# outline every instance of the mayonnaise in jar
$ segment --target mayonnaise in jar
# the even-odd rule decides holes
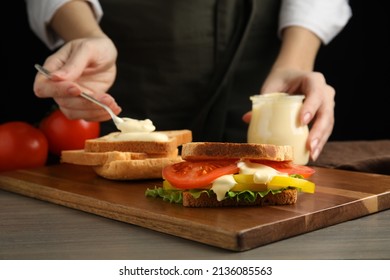
[[[281,145],[292,145],[294,153],[294,158],[293,162],[297,164],[304,165],[308,163],[309,159],[309,151],[306,146],[309,130],[307,125],[301,125],[299,118],[299,112],[305,95],[291,95],[284,93],[268,93],[266,94],[251,96],[252,104],[252,117],[249,125],[247,139],[248,143],[257,143]]]

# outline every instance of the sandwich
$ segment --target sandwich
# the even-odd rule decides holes
[[[299,192],[315,193],[315,184],[307,179],[316,171],[312,167],[293,164],[293,147],[286,145],[281,146],[269,144],[239,143],[205,142],[192,142],[183,144],[181,154],[183,161],[166,166],[162,171],[163,182],[161,187],[148,188],[144,194],[148,197],[161,198],[172,203],[178,203],[186,207],[206,207],[283,205],[296,204]]]
[[[95,139],[89,139],[85,141],[84,149],[78,150],[66,150],[62,151],[60,161],[64,163],[91,166],[96,174],[107,179],[118,180],[157,179],[162,179],[162,167],[183,161],[178,151],[181,145],[192,141],[192,131],[183,129],[185,130],[155,131],[145,133],[141,132],[124,133],[119,131],[111,133]]]

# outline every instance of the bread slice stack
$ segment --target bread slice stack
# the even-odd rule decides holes
[[[157,179],[162,178],[161,172],[163,167],[167,165],[182,161],[179,151],[179,146],[192,141],[192,132],[189,130],[172,130],[168,131],[156,131],[150,133],[161,133],[167,136],[168,141],[156,141],[124,140],[118,137],[121,132],[114,132],[99,138],[86,140],[83,150],[66,150],[61,152],[61,162],[64,163],[91,166],[98,175],[105,178],[115,180]]]

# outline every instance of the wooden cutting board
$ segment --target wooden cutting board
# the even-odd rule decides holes
[[[146,181],[111,181],[98,177],[89,167],[63,164],[34,169],[0,173],[0,189],[12,192],[76,209],[188,239],[234,251],[244,251],[280,240],[374,213],[390,208],[390,176],[345,171],[321,168],[315,168],[316,172],[310,179],[316,183],[316,194],[299,193],[297,205],[235,208],[207,208],[199,209],[187,208],[143,195],[146,189],[161,185],[161,180]]]

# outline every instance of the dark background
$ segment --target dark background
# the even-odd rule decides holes
[[[389,18],[381,5],[375,6],[375,0],[363,6],[363,0],[350,0],[353,11],[353,16],[347,26],[329,45],[322,47],[316,63],[316,70],[324,73],[328,83],[336,89],[335,127],[330,140],[357,140],[390,139],[389,110],[390,112],[389,73]],[[2,94],[0,114],[0,124],[8,121],[21,120],[35,124],[47,114],[53,104],[52,99],[40,99],[35,96],[32,90],[35,73],[34,63],[42,64],[50,52],[36,36],[29,29],[24,1],[18,1],[8,1],[4,11],[11,20],[1,19],[3,29],[2,44],[1,61],[6,63],[1,76],[2,82]]]
[[[26,121],[35,124],[48,112],[53,102],[51,99],[40,99],[35,96],[33,92],[33,83],[36,71],[33,64],[38,63],[42,64],[44,60],[50,53],[46,47],[35,35],[29,28],[24,0],[13,0],[6,3],[2,8],[1,25],[2,31],[1,42],[2,48],[1,57],[1,61],[6,63],[5,67],[2,67],[1,83],[2,87],[2,93],[0,113],[0,124],[9,121]]]
[[[343,31],[327,46],[322,48],[317,59],[317,70],[323,72],[329,84],[333,86],[336,90],[335,126],[330,140],[379,139],[390,139],[390,93],[389,84],[390,78],[389,49],[389,19],[388,12],[378,0],[369,1],[357,0],[350,0],[353,15],[350,21]]]

